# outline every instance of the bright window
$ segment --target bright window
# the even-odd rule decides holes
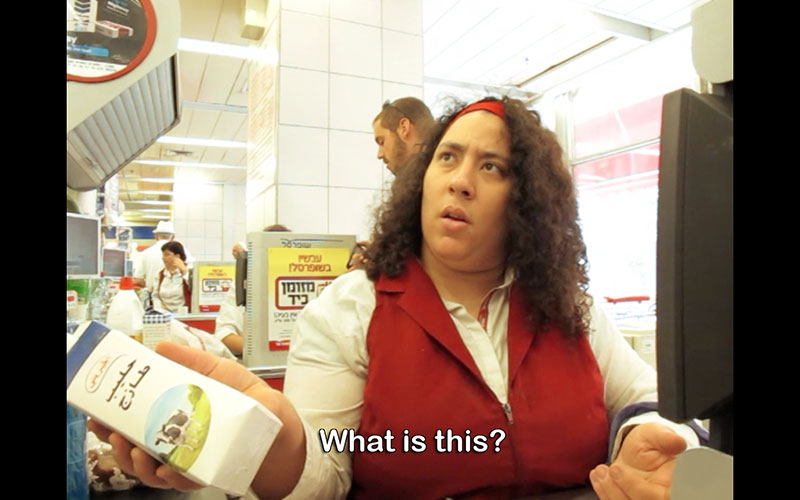
[[[686,29],[648,44],[641,49],[602,68],[588,77],[571,94],[568,122],[572,135],[570,157],[578,191],[579,213],[589,263],[590,293],[609,310],[616,312],[620,307],[607,304],[603,297],[649,296],[651,301],[639,304],[645,312],[652,311],[656,290],[656,256],[659,144],[663,95],[683,87],[697,89],[698,83],[691,56],[691,29]]]
[[[638,296],[655,297],[656,219],[657,211],[659,146],[657,143],[627,152],[580,164],[573,169],[578,189],[580,218],[590,266],[590,291],[596,298]]]
[[[603,115],[575,124],[574,131],[575,143],[574,158],[582,158],[592,155],[606,152],[659,137],[660,133],[662,102],[663,95],[658,95],[647,100],[615,110]]]

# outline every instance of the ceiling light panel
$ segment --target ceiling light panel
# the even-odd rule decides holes
[[[262,48],[255,45],[243,45],[231,44],[183,37],[178,40],[178,49],[182,51],[206,54],[261,62],[275,64],[278,60],[277,50],[273,48]]]
[[[124,200],[126,205],[135,204],[141,205],[162,206],[170,206],[174,204],[174,201],[145,200],[141,200],[130,199]]]
[[[423,37],[424,53],[426,58],[434,58],[457,40],[467,33],[471,28],[479,23],[497,9],[498,0],[460,0],[442,15],[439,20],[426,30]]]
[[[431,56],[425,63],[426,76],[430,77],[437,76],[444,78],[450,78],[464,66],[473,64],[474,58],[486,51],[491,51],[493,46],[524,23],[529,19],[524,12],[517,15],[509,15],[507,11],[504,9],[495,11],[482,22],[463,36],[459,40],[437,54]]]
[[[543,14],[531,18],[506,34],[494,44],[481,52],[475,57],[470,59],[470,64],[463,65],[451,78],[463,81],[498,84],[498,81],[487,78],[499,66],[510,61],[514,61],[521,65],[525,65],[524,56],[520,57],[519,53],[522,48],[531,46],[554,30],[558,29],[558,25],[554,25],[553,15]],[[430,68],[426,67],[426,75]]]

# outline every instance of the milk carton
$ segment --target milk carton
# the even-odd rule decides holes
[[[74,334],[67,334],[67,402],[104,425],[115,430],[157,459],[169,465],[197,483],[218,488],[233,496],[244,496],[282,424],[278,418],[257,401],[228,386],[163,357],[127,335],[92,320],[81,325]]]

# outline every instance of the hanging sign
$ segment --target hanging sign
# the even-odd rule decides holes
[[[312,300],[318,297],[323,290],[338,276],[347,272],[346,264],[349,256],[350,248],[268,248],[268,281],[273,297],[269,302],[269,350],[288,350],[295,321],[300,311]]]
[[[67,81],[92,82],[101,82],[111,80],[127,74],[142,62],[152,47],[156,32],[156,19],[151,0],[67,0]]]

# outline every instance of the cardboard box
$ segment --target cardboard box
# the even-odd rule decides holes
[[[160,342],[168,339],[170,330],[170,325],[173,315],[166,311],[154,310],[146,311],[143,317],[142,342],[145,346],[151,349],[155,349],[155,346]]]
[[[96,321],[83,323],[74,334],[67,334],[67,402],[106,426],[115,430],[160,461],[169,465],[197,483],[218,488],[231,495],[243,496],[246,492],[283,423],[257,401],[221,383],[178,364],[160,355],[133,339]]]

